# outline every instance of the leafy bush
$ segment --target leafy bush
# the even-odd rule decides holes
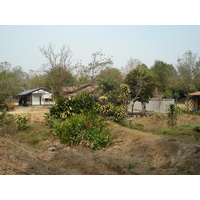
[[[0,115],[0,126],[3,134],[8,134],[12,135],[16,133],[17,133],[17,131],[26,129],[27,128],[27,124],[28,118],[26,116],[16,115],[15,116],[7,113],[6,108]]]
[[[81,143],[89,147],[93,150],[95,150],[100,149],[104,147],[110,142],[112,137],[111,134],[107,128],[105,122],[93,112],[91,112],[86,115],[82,114],[76,114],[68,119],[63,123],[55,129],[56,135],[60,138],[61,142],[62,142],[71,146],[78,145]]]
[[[50,108],[50,114],[45,116],[46,120],[52,120],[48,118],[51,118],[58,119],[62,121],[64,121],[69,117],[73,116],[75,114],[83,113],[88,111],[89,110],[93,109],[93,105],[94,105],[92,96],[87,92],[80,92],[82,93],[78,93],[74,100],[67,100],[66,98],[62,98],[62,97],[58,99],[56,104]]]
[[[114,121],[119,122],[123,120],[126,116],[126,110],[127,110],[126,106],[121,106],[123,105],[115,107],[114,113],[114,117],[115,117]]]
[[[92,110],[94,105],[94,101],[92,96],[88,93],[90,92],[83,91],[83,92],[78,93],[75,98],[76,99],[72,100],[73,104],[74,112],[78,114],[81,113],[87,112],[88,110]]]
[[[8,110],[13,110],[15,108],[15,104],[12,102],[7,102],[9,103],[5,103],[7,110],[10,111]]]
[[[7,113],[7,110],[5,108],[0,115],[0,123],[4,120]]]
[[[63,121],[67,119],[69,117],[73,115],[74,111],[72,105],[73,107],[73,102],[69,100],[67,100],[64,98],[60,98],[56,101],[58,102],[50,108],[50,113],[49,117],[53,117],[55,119],[63,120]],[[47,115],[46,118],[47,120]]]
[[[169,105],[169,106],[167,118],[168,120],[168,126],[175,126],[177,123],[177,112],[176,105],[172,104]]]
[[[12,135],[16,134],[18,129],[13,115],[9,114],[7,114],[6,108],[0,115],[0,121],[1,133],[4,135]]]
[[[200,133],[200,125],[196,125],[193,129],[195,131]]]
[[[112,116],[114,115],[115,107],[113,103],[108,102],[107,104],[103,105],[99,103],[96,103],[95,108],[96,112],[103,116]]]
[[[46,125],[50,127],[51,128],[55,128],[60,125],[60,122],[61,124],[62,120],[58,119],[53,116],[49,115],[51,114],[45,113],[45,116],[44,116],[46,123]]]
[[[28,118],[26,116],[22,116],[18,114],[16,115],[15,116],[15,121],[18,128],[18,130],[23,130],[27,128],[27,126]]]
[[[126,117],[126,113],[127,107],[123,105],[117,106],[116,106],[113,104],[109,102],[108,103],[104,105],[97,103],[96,102],[95,108],[96,112],[102,116],[114,116],[114,121],[119,122],[121,121]]]

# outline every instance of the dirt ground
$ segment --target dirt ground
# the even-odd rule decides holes
[[[39,148],[33,148],[26,144],[16,140],[11,137],[0,137],[0,174],[11,175],[11,174],[26,175],[109,175],[124,175],[177,174],[200,174],[200,145],[185,143],[177,140],[159,136],[126,128],[112,122],[109,122],[109,126],[112,132],[115,136],[114,140],[107,149],[93,152],[81,146],[71,148],[66,146],[55,140],[49,139],[42,142]],[[38,123],[44,120],[43,118],[44,113],[48,112],[48,107],[19,107],[14,111],[9,112],[14,114],[18,113],[22,115],[26,115],[30,117],[31,123]]]

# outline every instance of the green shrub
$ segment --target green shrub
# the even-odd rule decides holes
[[[27,126],[28,118],[26,116],[22,116],[18,114],[17,115],[16,114],[14,118],[16,123],[16,124],[18,128],[18,130],[23,130],[27,128]]]
[[[177,123],[177,112],[176,105],[172,104],[170,104],[169,107],[167,116],[168,122],[168,126],[175,126]]]
[[[7,110],[5,109],[1,112],[0,117],[0,123],[4,121],[2,120],[4,120],[7,113]]]
[[[6,110],[5,110],[1,113],[0,117],[0,121],[1,133],[4,135],[13,135],[17,133],[18,129],[17,125],[16,124],[14,116],[10,114],[7,114]]]
[[[15,108],[15,104],[12,102],[7,102],[6,104],[5,102],[6,108],[8,111],[10,110],[13,110]]]
[[[119,122],[125,119],[126,115],[126,108],[127,110],[126,106],[121,106],[123,105],[115,107],[114,114],[114,118],[115,116],[114,121]]]
[[[57,103],[55,105],[51,106],[50,111],[49,117],[51,117],[55,119],[64,120],[62,121],[66,120],[66,119],[74,114],[73,103],[71,100],[67,100],[64,98],[58,98]]]
[[[80,92],[82,93],[78,93],[74,100],[67,100],[67,99],[62,97],[58,98],[57,103],[50,108],[50,114],[45,116],[46,120],[52,120],[52,118],[64,121],[69,117],[73,116],[75,114],[83,113],[88,111],[89,110],[93,109],[93,105],[94,105],[92,96],[87,92]],[[47,124],[49,123],[48,121]]]
[[[17,114],[18,115],[14,115],[8,114],[6,110],[4,110],[0,115],[0,126],[3,134],[8,134],[12,135],[16,133],[17,133],[17,131],[26,129],[27,128],[27,124],[28,118],[26,116],[22,116]]]
[[[51,115],[47,113],[46,112],[44,117],[46,122],[46,125],[50,127],[51,128],[55,128],[60,125],[60,124],[62,121],[62,120],[55,118],[53,117],[55,116],[49,116]]]
[[[73,108],[75,113],[77,114],[87,112],[88,110],[92,110],[94,105],[94,101],[92,96],[87,91],[83,91],[83,92],[78,93],[75,98],[76,99],[72,100],[73,104]]]
[[[82,114],[76,114],[68,119],[63,123],[55,129],[56,135],[60,138],[61,142],[67,144],[71,146],[76,146],[80,144],[80,143],[84,144],[94,150],[100,149],[104,147],[110,142],[112,138],[111,134],[106,127],[106,125],[104,121],[93,112],[91,112],[86,115]]]
[[[113,103],[109,102],[103,105],[99,103],[96,103],[95,107],[94,107],[97,113],[103,116],[112,116],[114,115],[115,107]]]
[[[125,163],[124,168],[125,168],[129,170],[133,169],[135,166],[133,163],[130,162],[126,164]]]
[[[156,169],[157,168],[153,166],[149,168],[149,171],[155,171]]]
[[[195,131],[199,133],[200,133],[200,125],[196,125],[193,129]]]

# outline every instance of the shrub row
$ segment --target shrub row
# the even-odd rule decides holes
[[[126,114],[127,107],[124,105],[116,106],[112,103],[108,102],[107,104],[103,104],[103,105],[99,103],[96,103],[95,108],[95,109],[97,112],[98,113],[102,116],[114,116],[114,121],[119,122],[123,120],[125,118]]]

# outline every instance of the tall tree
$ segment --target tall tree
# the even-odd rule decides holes
[[[15,95],[20,92],[20,81],[16,74],[14,72],[10,63],[6,62],[1,62],[0,65],[0,103],[4,103],[5,101],[9,101],[12,96]]]
[[[154,73],[156,75],[157,87],[158,93],[165,96],[167,94],[165,93],[170,93],[175,92],[175,89],[178,81],[178,77],[177,72],[173,66],[166,63],[162,61],[156,60],[154,64],[151,68],[151,69]],[[172,96],[169,97],[168,95],[168,98],[171,98]]]
[[[103,85],[103,91],[104,95],[106,95],[111,102],[115,103],[117,100],[120,94],[120,84],[122,83],[123,79],[121,72],[116,68],[109,68],[109,67],[101,71],[100,73],[97,77],[97,80],[99,85]]]
[[[101,71],[97,77],[97,79],[103,79],[105,80],[109,78],[113,79],[120,84],[122,83],[123,79],[122,75],[119,69],[111,67],[107,67],[106,69],[102,70]]]
[[[195,62],[194,75],[194,84],[198,91],[200,91],[200,80],[199,82],[200,72],[200,57],[198,62],[197,60],[196,64]]]
[[[146,104],[149,100],[149,99],[153,97],[154,91],[156,87],[155,77],[151,70],[148,69],[146,65],[143,64],[138,66],[137,65],[136,69],[131,70],[125,79],[125,83],[130,86],[130,95],[132,99],[133,104],[132,105],[132,112],[133,110],[134,104],[136,101],[140,101],[142,105],[143,111],[145,114],[146,110]]]
[[[182,57],[177,59],[178,64],[177,67],[180,79],[181,86],[184,91],[185,95],[187,95],[191,92],[196,90],[198,88],[196,88],[194,83],[195,71],[196,58],[197,58],[196,54],[192,53],[191,51],[187,51]]]
[[[49,62],[47,63],[48,69],[46,70],[48,77],[48,83],[53,92],[55,99],[62,95],[62,87],[67,85],[68,84],[72,84],[73,81],[73,77],[70,71],[72,53],[70,49],[64,45],[57,54],[55,51],[55,46],[54,46],[50,44],[48,45],[50,46],[46,47],[39,48],[41,52]]]
[[[122,67],[122,73],[125,78],[126,76],[131,70],[136,69],[136,68],[138,65],[142,65],[142,62],[138,59],[133,59],[132,57],[126,62],[128,63],[124,66],[126,67]]]
[[[106,68],[107,67],[108,67],[112,66],[113,62],[111,58],[112,57],[107,57],[106,59],[105,54],[101,53],[101,51],[97,51],[97,52],[92,54],[91,62],[88,65],[88,71],[91,81],[92,84],[94,84],[96,80],[96,78],[100,71]]]
[[[89,73],[88,75],[88,70],[87,66],[83,65],[82,62],[83,61],[78,60],[76,64],[74,65],[72,69],[73,71],[72,73],[74,74],[76,81],[76,85],[79,85],[77,86],[87,84],[90,80]]]

